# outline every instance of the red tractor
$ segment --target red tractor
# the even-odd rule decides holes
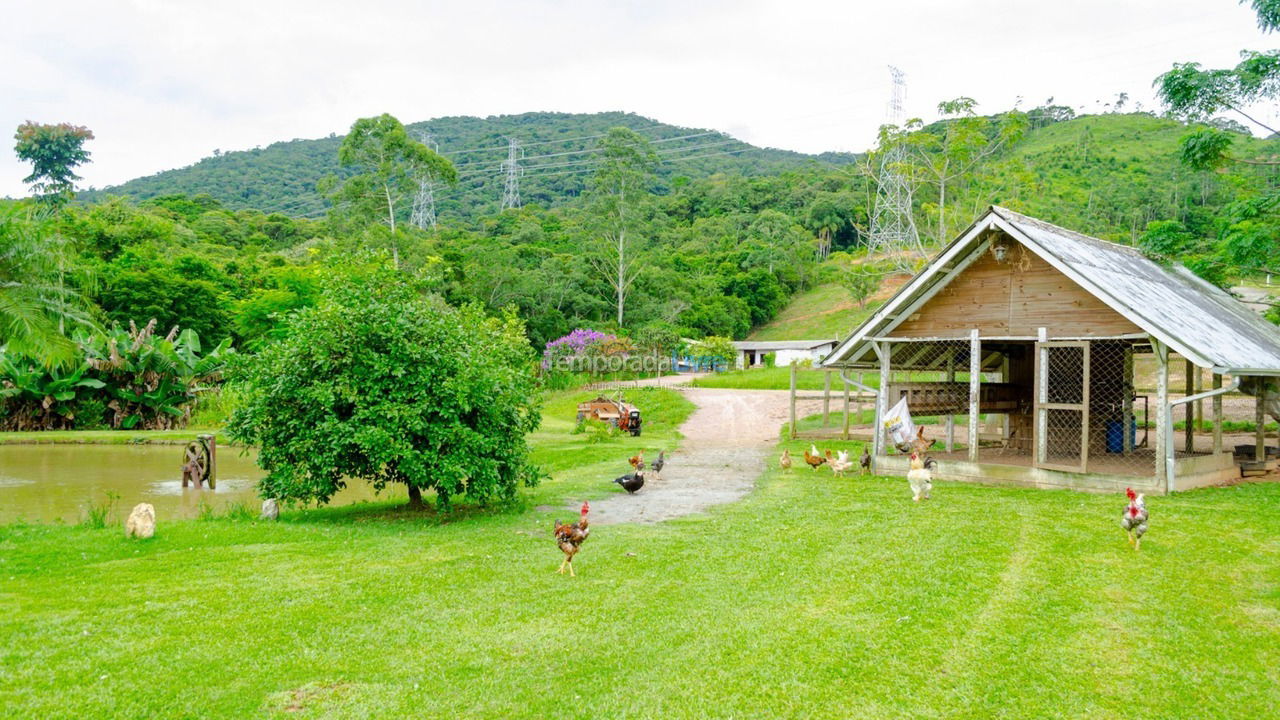
[[[642,420],[639,409],[619,399],[609,399],[602,395],[593,400],[578,404],[577,419],[579,423],[588,418],[606,422],[623,431],[629,432],[634,436],[640,436]]]

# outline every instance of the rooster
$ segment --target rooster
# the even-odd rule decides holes
[[[661,473],[665,465],[665,451],[660,451],[658,459],[651,464],[651,467],[656,476],[661,480]]]
[[[580,514],[580,519],[577,523],[567,524],[555,521],[554,528],[554,536],[557,544],[566,557],[557,572],[563,574],[567,566],[570,576],[576,576],[572,564],[572,560],[589,534],[588,520],[589,504],[584,501]]]
[[[617,483],[630,494],[633,494],[641,489],[644,485],[645,481],[644,472],[641,468],[631,473],[617,478],[612,482]]]
[[[1128,539],[1135,549],[1139,551],[1141,538],[1148,531],[1148,512],[1145,506],[1143,494],[1137,494],[1130,488],[1126,488],[1126,492],[1129,502],[1122,515],[1121,526],[1128,534]]]
[[[792,459],[788,450],[784,450],[779,459],[779,465],[782,470],[790,470],[792,466]]]
[[[838,477],[843,475],[844,472],[853,466],[853,462],[849,460],[847,451],[839,451],[837,457],[828,461],[828,465],[832,470],[834,475]]]
[[[817,470],[818,467],[827,462],[827,459],[818,452],[816,446],[811,445],[811,449],[804,452],[804,460],[813,470]]]
[[[870,468],[871,464],[871,456],[865,446],[860,457],[859,462],[862,474],[866,474]]]
[[[925,467],[925,463],[915,451],[910,454],[910,469],[907,476],[913,495],[913,500],[918,502],[922,499],[929,500],[932,487],[931,471]]]
[[[638,454],[628,459],[629,464],[635,469],[639,469],[644,460],[643,459],[643,449],[637,453]]]

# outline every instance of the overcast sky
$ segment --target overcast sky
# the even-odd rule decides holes
[[[1152,108],[1151,81],[1176,61],[1197,61],[1212,67],[1234,66],[1241,48],[1269,49],[1280,42],[1257,31],[1253,12],[1231,0],[885,0],[881,2],[780,0],[503,1],[279,0],[64,0],[6,4],[0,41],[0,125],[8,135],[23,120],[85,124],[96,134],[83,185],[101,187],[196,161],[210,153],[344,131],[355,118],[389,111],[406,123],[446,115],[486,115],[541,111],[631,111],[672,124],[721,130],[754,144],[811,152],[865,149],[873,145],[889,92],[888,63],[908,73],[907,115],[929,118],[937,101],[961,95],[976,98],[985,112],[1038,105],[1048,98],[1090,112],[1122,92]],[[27,168],[16,161],[8,140],[0,159],[0,195],[22,195]]]

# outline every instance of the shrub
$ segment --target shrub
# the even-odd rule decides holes
[[[317,305],[299,311],[288,319],[282,339],[236,364],[232,377],[243,396],[227,428],[233,440],[259,448],[258,463],[267,473],[259,488],[262,496],[290,500],[326,502],[352,478],[364,479],[380,490],[392,482],[407,486],[412,507],[421,507],[423,490],[435,490],[440,508],[447,509],[452,499],[463,495],[480,502],[513,497],[518,485],[536,485],[539,471],[529,461],[525,435],[539,426],[540,418],[533,359],[520,322],[510,312],[501,319],[487,318],[477,306],[454,308],[418,295],[399,272],[377,267],[354,275],[329,277]]]

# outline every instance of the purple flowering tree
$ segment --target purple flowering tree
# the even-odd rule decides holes
[[[554,367],[564,359],[583,356],[589,354],[594,347],[615,341],[616,336],[589,329],[578,328],[566,335],[546,343],[543,355],[542,365],[544,369],[549,369]]]

